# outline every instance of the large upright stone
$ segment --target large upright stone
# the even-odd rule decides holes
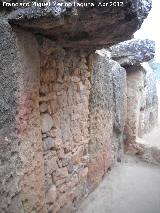
[[[146,73],[144,80],[145,87],[144,88],[144,103],[141,107],[140,113],[141,112],[139,120],[139,137],[143,137],[145,133],[146,134],[152,131],[155,126],[157,125],[158,119],[158,97],[156,84],[157,84],[154,72],[147,63],[143,63],[143,65],[142,65]]]
[[[125,127],[126,139],[126,143],[127,151],[132,151],[132,153],[138,153],[139,151],[134,146],[136,142],[138,136],[139,124],[140,111],[144,94],[144,71],[143,67],[139,65],[140,66],[133,66],[128,68],[127,71],[128,71],[127,76],[127,119]]]
[[[35,38],[32,33],[19,29],[12,29],[5,17],[0,12],[0,78],[1,82],[0,89],[0,212],[6,212],[10,213],[15,212],[19,213],[26,212],[46,212],[44,201],[45,197],[44,190],[44,174],[43,169],[44,167],[42,149],[42,144],[40,126],[39,103],[37,98],[39,91],[39,69],[40,71],[39,63],[38,46]]]
[[[139,141],[143,141],[145,137],[144,138],[145,134],[150,133],[152,129],[156,126],[158,118],[158,99],[157,94],[156,83],[153,71],[150,69],[148,65],[141,64],[143,65],[128,67],[127,70],[127,120],[125,128],[126,138],[126,150],[132,153],[142,154],[142,150],[143,151],[137,143]]]
[[[121,67],[118,63],[112,60],[108,56],[108,52],[104,51],[98,51],[94,59],[93,71],[93,75],[91,79],[92,88],[91,86],[90,104],[89,109],[90,107],[90,134],[89,151],[90,157],[88,179],[89,183],[89,187],[92,189],[96,187],[102,179],[104,175],[111,166],[115,158],[117,161],[119,151],[122,147],[122,136],[125,123],[126,97],[126,74],[125,69]]]
[[[113,46],[110,48],[111,54],[112,59],[116,61],[122,66],[137,65],[137,64],[151,60],[154,57],[155,53],[155,42],[151,40],[147,39],[143,40],[139,39],[134,39],[126,41]]]

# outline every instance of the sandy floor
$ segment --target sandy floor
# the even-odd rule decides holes
[[[108,173],[98,188],[92,193],[89,196],[82,204],[78,212],[76,213],[160,213],[160,168],[150,164],[142,162],[134,158],[129,157],[122,163],[120,163]]]
[[[140,161],[139,159],[132,157],[126,156],[124,162],[117,164],[117,166],[110,171],[106,176],[98,188],[92,193],[89,196],[81,205],[77,213],[160,213],[160,167]],[[160,146],[160,107],[159,110],[159,124],[151,133],[146,135],[141,142],[146,144],[148,146]],[[158,91],[159,101],[160,103],[160,81],[157,86]]]

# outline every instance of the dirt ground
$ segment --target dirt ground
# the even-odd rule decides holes
[[[117,164],[104,178],[104,179],[98,188],[92,193],[89,196],[81,205],[77,213],[160,213],[160,168],[151,164],[143,162],[136,158],[127,156],[124,162]]]
[[[98,188],[92,193],[84,201],[81,205],[77,213],[160,213],[160,167],[152,164],[146,163],[135,157],[125,156],[125,157],[122,163],[118,163],[104,178],[104,179]],[[148,146],[160,146],[160,107],[159,109],[159,124],[152,132],[148,134],[143,138],[142,143],[144,143]],[[158,91],[159,101],[160,103],[160,82],[158,82],[157,87]]]

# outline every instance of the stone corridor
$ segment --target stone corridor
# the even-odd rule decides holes
[[[72,0],[70,7],[66,6],[65,1],[57,0],[58,4],[41,7],[34,6],[34,1],[31,0],[28,7],[23,6],[20,0],[13,0],[16,3],[3,6],[3,0],[0,0],[0,135],[0,213],[71,213],[77,211],[84,213],[133,213],[158,213],[160,196],[158,187],[160,182],[159,168],[150,164],[143,163],[136,159],[124,156],[124,151],[128,154],[139,156],[139,158],[159,165],[160,161],[160,154],[154,147],[148,150],[143,144],[138,143],[139,138],[143,139],[157,124],[158,112],[158,102],[156,84],[152,70],[144,67],[143,63],[152,60],[155,54],[155,42],[148,39],[134,39],[133,35],[141,26],[144,20],[148,15],[152,5],[150,0],[123,0],[121,6],[99,7],[99,0],[95,0],[93,6],[81,7],[75,7]],[[82,4],[85,0],[78,0]],[[85,198],[84,204],[79,206]],[[44,4],[47,0],[41,0]]]

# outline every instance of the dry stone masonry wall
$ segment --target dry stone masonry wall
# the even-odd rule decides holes
[[[88,193],[87,188],[88,160],[89,161],[88,151],[89,135],[89,98],[91,85],[89,80],[91,75],[90,62],[91,54],[76,50],[65,50],[54,46],[49,55],[42,51],[41,52],[41,65],[40,88],[40,102],[41,124],[43,147],[43,151],[45,170],[46,202],[48,206],[48,212],[52,211],[56,212],[67,203],[76,202]]]

